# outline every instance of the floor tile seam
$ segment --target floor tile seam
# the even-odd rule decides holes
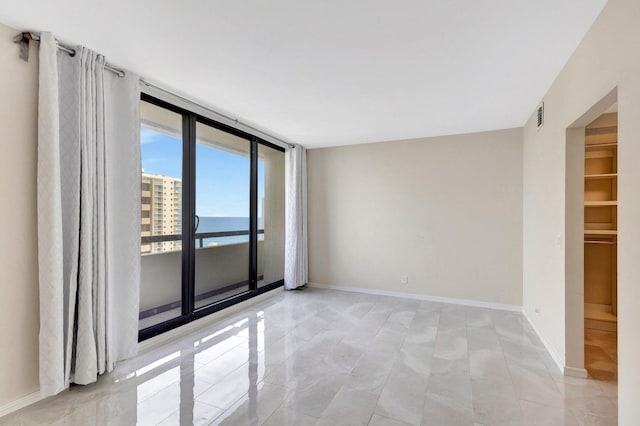
[[[518,401],[522,401],[530,403],[549,408],[560,410],[564,412],[565,413],[570,413],[573,419],[579,424],[578,418],[571,407],[563,408],[543,403],[542,403],[538,401],[533,401],[527,398],[524,398],[520,397]]]
[[[249,393],[249,390],[245,392],[231,403],[230,403],[228,407],[224,408],[213,404],[207,403],[198,397],[194,398],[194,402],[204,403],[208,405],[218,409],[222,411],[220,414],[221,415],[227,411],[232,407],[239,401]]]
[[[376,405],[374,405],[373,409],[369,416],[369,418],[366,423],[366,425],[368,425],[370,424],[372,420],[374,415],[375,415],[375,410],[377,406],[377,399],[376,401]]]
[[[366,425],[370,425],[372,420],[373,420],[373,416],[377,415],[378,417],[400,423],[405,425],[409,425],[409,424],[401,420],[397,419],[393,417],[386,416],[379,414],[375,413],[375,409],[374,412],[371,417],[368,424]]]
[[[360,318],[359,316],[359,321],[361,321],[363,317],[370,313],[372,311],[374,306],[375,306],[375,303],[371,303],[371,305],[365,314],[363,314]]]
[[[205,405],[209,407],[214,408],[220,411],[217,416],[210,420],[213,422],[214,421],[221,416],[224,412],[224,410],[223,410],[218,407],[211,404],[206,403],[202,401],[197,401],[201,404]],[[156,425],[160,425],[161,424],[171,417],[176,413],[180,414],[181,413],[181,409],[179,407],[178,409],[174,411],[166,417],[160,421],[156,423]],[[194,404],[196,400],[194,397]]]
[[[431,374],[431,373],[428,374],[426,382],[424,392],[422,400],[422,404],[420,412],[420,424],[422,424],[423,419],[428,396],[429,394],[429,385]],[[431,359],[433,359],[433,355],[432,354]]]
[[[514,379],[513,376],[513,372],[508,361],[506,359],[503,351],[503,359],[507,368],[508,373],[509,371],[509,376],[511,381],[511,385],[515,388],[516,384]],[[557,388],[557,383],[551,377],[551,380]],[[558,388],[559,393],[561,393],[560,389]],[[545,367],[545,371],[547,371],[546,366]]]
[[[435,348],[437,344],[438,338],[441,332],[440,327],[440,322],[442,317],[441,312],[441,310],[438,310],[438,320],[435,326],[436,326],[436,335],[434,339],[434,351],[432,352],[435,352]],[[432,356],[433,358],[433,353]]]
[[[393,370],[393,366],[398,358],[398,354],[394,355],[393,362],[391,363],[391,367],[387,373],[385,378],[384,383],[381,387],[381,391],[377,397],[375,407],[374,405],[374,410],[373,414],[375,414],[377,408],[380,402],[380,399],[389,381],[389,378]]]
[[[610,416],[605,416],[585,410],[579,410],[575,408],[570,407],[569,410],[576,418],[578,418],[578,414],[582,414],[595,417],[601,419],[617,419],[618,415],[617,414],[617,409],[616,411],[616,415]]]
[[[284,411],[284,402],[286,401],[282,401],[276,408],[264,421],[265,422],[261,422],[261,425],[264,424],[268,423],[272,416],[274,416],[276,412],[282,408]]]
[[[603,394],[604,395],[606,396],[609,391],[610,393],[610,390],[604,387],[606,383],[611,383],[611,385],[615,384],[616,392],[616,393],[615,397],[608,396],[613,399],[616,399],[617,402],[618,396],[617,392],[618,388],[618,384],[616,379],[615,383],[614,381],[596,381],[598,386]]]
[[[474,423],[478,421],[477,415],[474,406],[474,402],[475,398],[474,396],[472,379],[471,372],[471,360],[469,348],[468,343],[469,339],[468,330],[467,313],[465,309],[465,336],[467,343],[467,360],[469,375],[469,381],[470,387],[469,391],[471,395],[471,411],[472,419]]]
[[[140,400],[137,401],[137,405],[138,405],[148,400],[162,392],[166,390],[177,383],[179,384],[181,381],[181,375],[180,377],[161,388],[151,393],[144,398]],[[139,385],[134,385],[136,386],[136,390]],[[145,381],[141,383],[145,383],[148,381]],[[176,368],[178,367],[173,367]],[[154,376],[157,377],[159,376]]]
[[[373,339],[378,335],[382,328],[383,328],[384,324],[380,324],[379,326],[374,325],[375,329],[375,333],[373,333],[372,339]]]
[[[210,426],[214,424],[226,411],[227,410],[222,410],[219,414],[209,421],[207,422],[207,426]],[[217,406],[216,408],[218,408]]]
[[[281,364],[274,368],[280,368],[278,367],[286,368],[287,361],[294,355],[298,352],[298,348],[296,348],[292,353],[285,358]],[[262,380],[263,381],[272,374],[273,374],[273,371],[269,372],[271,373],[266,373],[267,368],[265,363],[265,373]]]
[[[448,406],[464,411],[473,412],[473,402],[470,406],[466,406],[463,404],[459,403],[446,395],[440,393],[427,390],[425,397],[425,405],[426,401],[429,397],[435,397],[444,399],[448,401]]]
[[[214,386],[217,384],[215,383],[213,383],[207,380],[199,379],[201,380],[204,382],[205,382],[210,386],[208,386],[196,395],[194,391],[194,399],[194,400],[198,398],[201,395],[209,390]],[[194,389],[195,391],[195,374],[194,376]]]
[[[180,414],[180,408],[178,408],[178,409],[172,412],[167,416],[161,420],[155,423],[157,425],[155,426],[160,425],[165,421],[175,414],[176,413]],[[137,420],[137,416],[136,414],[136,418]]]
[[[250,358],[244,362],[240,365],[234,368],[232,368],[230,372],[223,376],[219,379],[215,381],[209,380],[204,379],[205,382],[212,383],[214,386],[223,380],[228,377],[237,370],[241,368],[246,364],[248,364],[252,362]],[[207,365],[197,368],[199,369],[194,369],[193,373],[195,378],[195,373],[205,367]]]
[[[231,403],[230,403],[228,407],[224,408],[208,403],[197,398],[198,397],[194,398],[194,402],[199,402],[214,408],[221,410],[218,416],[215,417],[210,424],[212,423],[233,407],[243,398],[248,395],[250,391],[248,390],[245,392]],[[261,380],[256,382],[256,387],[261,384],[265,384],[284,388],[286,390],[286,386],[269,383],[264,382],[264,378]],[[282,403],[286,402],[286,398],[284,398]]]
[[[290,355],[286,357],[284,361],[288,360],[289,356],[290,357],[297,352],[298,352],[299,348],[297,341],[296,340],[295,349]],[[284,339],[291,333],[287,333],[286,335],[277,340],[279,341]],[[307,342],[306,340],[305,342]]]
[[[341,386],[333,397],[329,402],[321,414],[319,418],[325,418],[338,421],[341,420],[329,416],[325,416],[326,412],[337,397],[338,394],[343,390],[359,392],[365,393],[375,397],[379,397],[378,396],[370,392],[363,390],[354,389],[349,387],[345,384],[342,384]],[[371,415],[370,413],[369,419],[366,424],[370,422],[371,418],[375,412],[375,409],[377,405],[377,398],[376,402],[373,408]]]
[[[573,396],[567,396],[563,394],[563,401],[567,402],[568,403],[582,402],[582,403],[594,400],[595,399],[609,399],[609,397],[600,393],[596,394],[587,394],[589,393],[581,395]]]
[[[392,310],[391,308],[385,317],[385,323],[386,323],[393,312],[393,308]],[[380,295],[379,297],[381,297]]]
[[[231,351],[237,348],[244,343],[248,343],[249,341],[250,340],[245,338],[246,342],[240,342],[236,345],[227,349],[215,357],[204,363],[199,367],[197,368],[201,368],[217,360]],[[198,353],[197,349],[193,354],[194,356],[194,364],[197,362],[201,363],[201,361],[197,361],[196,362],[195,357]],[[243,338],[242,336],[238,336],[238,337]],[[211,348],[207,348],[205,349],[209,349]],[[194,371],[196,370],[195,368]]]
[[[498,342],[500,346],[501,350],[502,357],[506,367],[509,374],[509,377],[512,385],[516,385],[513,379],[513,375],[510,368],[505,355],[505,349],[502,340],[498,337]],[[496,329],[495,328],[495,323],[494,326],[494,330],[498,336],[498,333]],[[493,317],[492,320],[493,322]]]
[[[508,372],[511,386],[516,386],[513,378],[513,374],[506,359],[503,345],[502,341],[499,337],[498,341],[500,345],[501,349],[502,360],[506,367]],[[477,421],[476,411],[474,408],[473,415],[474,421]],[[519,403],[519,409],[520,415],[522,418],[523,412],[522,408]],[[495,323],[492,316],[491,320],[494,325],[494,330],[498,336],[498,333],[495,327]],[[473,385],[472,387],[472,405],[475,399],[473,389]],[[546,370],[546,365],[545,368]]]
[[[436,335],[434,341],[434,347],[431,353],[430,362],[431,366],[433,366],[433,362],[434,358],[436,358],[435,354],[435,350],[437,345],[438,336],[440,335],[440,323],[442,316],[442,311],[438,309],[438,321],[436,325]],[[430,367],[428,378],[427,376],[427,381],[424,395],[423,396],[422,412],[421,419],[421,425],[424,415],[424,410],[427,400],[429,393],[429,387],[431,380],[431,369]]]
[[[435,326],[436,326],[436,334],[434,338],[433,349],[431,352],[431,356],[430,358],[431,364],[433,364],[433,360],[435,357],[435,351],[437,346],[438,338],[441,334],[440,323],[442,317],[441,313],[442,314],[441,310],[438,310],[438,320]],[[431,376],[431,374],[428,375]]]
[[[247,361],[230,372],[219,380],[214,383],[205,390],[200,392],[198,396],[194,398],[194,402],[195,401],[201,402],[215,407],[224,411],[225,411],[241,398],[247,394],[248,394],[249,390],[242,394],[243,395],[232,403],[229,407],[225,408],[220,407],[206,402],[199,399],[204,393],[210,390],[215,386],[219,384],[224,380],[229,377],[236,372],[241,369],[251,361]],[[263,378],[255,383],[257,384],[263,383],[266,376],[263,376]]]

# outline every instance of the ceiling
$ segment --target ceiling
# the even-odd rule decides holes
[[[346,0],[303,1],[297,0],[116,0],[102,1],[72,0],[1,1],[0,22],[20,30],[52,31],[61,41],[84,45],[106,55],[109,62],[135,71],[146,78],[239,118],[286,140],[312,148],[519,127],[523,125],[604,6],[607,0]]]

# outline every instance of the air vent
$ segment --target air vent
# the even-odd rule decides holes
[[[544,124],[544,103],[542,103],[538,106],[537,111],[537,128],[540,129]]]

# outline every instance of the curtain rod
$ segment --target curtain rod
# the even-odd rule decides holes
[[[295,148],[295,145],[285,141],[248,124],[242,122],[236,118],[227,115],[205,106],[193,100],[166,89],[148,81],[140,77],[140,83],[148,87],[151,87],[168,95],[174,97],[190,104],[196,105],[197,107],[233,123],[237,126],[241,126],[251,130],[252,132],[259,133],[270,139],[274,140],[288,148]]]
[[[21,43],[22,47],[21,54],[22,59],[28,61],[28,41],[31,40],[36,41],[40,41],[40,34],[36,32],[24,32],[17,35],[14,39],[14,43]],[[76,52],[75,49],[63,44],[56,40],[57,48],[67,53],[72,56],[75,56]],[[105,68],[123,78],[125,74],[124,70],[118,68],[108,63],[105,63]]]
[[[296,148],[294,145],[248,124],[244,123],[237,119],[200,104],[190,99],[148,81],[140,77],[140,83],[188,103],[196,105],[197,107],[224,119],[233,122],[237,126],[241,126],[249,129],[254,132],[259,133],[270,139],[272,139],[290,148]],[[21,51],[20,55],[23,60],[28,61],[29,52],[28,47],[29,40],[40,41],[40,33],[34,32],[23,32],[14,37],[14,43],[21,43]],[[125,71],[105,62],[105,69],[110,71],[121,77],[125,77]],[[75,49],[59,42],[56,40],[58,49],[64,51],[73,57],[76,53]]]

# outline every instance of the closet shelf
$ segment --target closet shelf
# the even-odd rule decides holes
[[[617,230],[593,230],[585,229],[584,232],[585,235],[617,235]]]
[[[605,245],[617,245],[617,242],[613,241],[593,240],[586,240],[585,238],[584,243],[586,244]]]
[[[616,173],[612,173],[608,174],[596,174],[584,175],[585,179],[610,179],[617,178],[618,174]]]
[[[598,310],[588,309],[585,308],[584,315],[585,319],[603,321],[615,323],[617,322],[617,316],[610,312],[606,312]]]
[[[616,140],[611,142],[595,143],[589,144],[585,144],[585,150],[593,150],[612,149],[616,149],[618,144]]]
[[[608,200],[606,201],[585,201],[584,203],[585,207],[591,207],[610,206],[617,206],[618,202],[615,200]]]

